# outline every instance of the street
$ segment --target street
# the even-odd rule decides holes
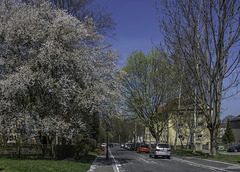
[[[151,158],[150,158],[148,153],[143,153],[139,154],[134,151],[129,151],[125,149],[119,148],[113,148],[112,147],[111,152],[115,160],[116,166],[120,172],[124,171],[125,172],[136,172],[134,171],[141,172],[152,172],[156,171],[161,172],[159,171],[166,172],[182,172],[180,171],[187,172],[193,172],[191,171],[198,172],[210,172],[214,171],[207,168],[199,167],[193,164],[187,163],[185,161],[181,161],[180,159],[173,157],[172,156],[170,160],[168,159],[162,158],[160,157],[155,159]]]
[[[137,171],[138,172],[174,172],[202,172],[225,171],[240,171],[240,166],[228,163],[202,159],[185,157],[181,157],[173,155],[170,159],[162,158],[160,157],[155,159],[151,158],[150,158],[148,153],[143,153],[139,154],[134,151],[129,151],[125,149],[116,147],[110,149],[110,156],[112,159],[113,163],[112,168],[113,166],[113,171],[118,172],[133,172]]]

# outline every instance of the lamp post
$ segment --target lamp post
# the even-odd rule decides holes
[[[106,133],[106,160],[110,159],[109,158],[108,145],[108,136],[109,128],[107,124]]]

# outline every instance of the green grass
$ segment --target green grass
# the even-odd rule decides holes
[[[222,161],[234,163],[236,163],[240,164],[240,156],[238,155],[226,155],[218,154],[217,156],[211,157],[209,158],[212,159]]]
[[[175,152],[173,149],[172,154],[174,154],[182,156],[197,157],[197,158],[210,159],[222,161],[234,163],[240,163],[240,156],[238,155],[229,155],[217,154],[216,156],[212,156],[207,153],[199,152],[197,152],[193,153],[192,150],[188,149],[177,149]]]
[[[97,154],[96,152],[92,152],[91,154],[90,152],[86,158],[86,163],[75,162],[71,161],[64,160],[60,161],[52,160],[28,160],[8,159],[4,158],[0,159],[0,169],[4,169],[3,170],[2,172],[23,172],[21,171],[28,172],[77,172],[84,172],[88,171],[91,165],[95,158],[96,158]]]

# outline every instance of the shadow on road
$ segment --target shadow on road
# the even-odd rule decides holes
[[[130,162],[131,161],[133,160],[129,158],[115,158],[115,160],[121,164],[125,164]]]

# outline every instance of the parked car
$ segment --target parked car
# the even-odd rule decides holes
[[[144,144],[140,145],[137,149],[137,153],[139,153],[143,152],[148,153],[149,151],[149,146],[147,144]]]
[[[121,148],[125,148],[125,144],[121,144],[120,148],[121,146]]]
[[[131,143],[125,143],[125,147],[123,148],[127,149],[129,144]]]
[[[155,158],[159,156],[164,157],[162,158],[167,157],[169,159],[170,159],[171,153],[171,149],[169,145],[170,144],[164,143],[158,143],[154,144],[150,150],[149,155],[149,157],[153,157]]]
[[[127,150],[132,150],[134,144],[132,143],[128,143],[127,146]]]
[[[137,151],[137,148],[140,147],[141,144],[139,143],[134,143],[136,144],[132,145],[132,149],[130,150]]]
[[[240,144],[238,144],[229,148],[228,149],[227,151],[230,152],[240,152]]]
[[[102,143],[101,146],[102,147],[106,147],[106,143]]]

